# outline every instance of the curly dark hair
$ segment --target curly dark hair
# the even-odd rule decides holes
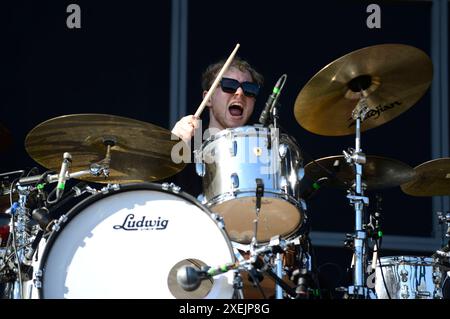
[[[239,57],[235,56],[229,67],[234,67],[244,72],[247,71],[249,72],[252,78],[253,82],[255,82],[262,87],[264,80],[263,76],[254,69],[248,62],[244,60]],[[227,60],[222,60],[216,63],[215,63],[208,66],[202,76],[202,86],[203,90],[209,90],[217,75],[219,73],[226,61]]]

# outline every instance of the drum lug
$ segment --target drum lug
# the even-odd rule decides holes
[[[52,229],[52,231],[59,232],[60,228],[60,225],[64,223],[68,220],[67,216],[64,214],[53,224]]]
[[[279,145],[279,155],[282,161],[284,159],[286,155],[288,150],[288,146],[284,143]]]
[[[108,185],[104,187],[99,191],[102,192],[104,194],[106,194],[110,192],[111,191],[116,191],[120,190],[120,185],[118,184],[108,184]]]
[[[196,163],[195,168],[196,168],[196,172],[198,176],[203,177],[205,176],[205,164],[203,163]]]
[[[42,274],[42,270],[37,270],[35,273],[35,278],[33,282],[35,287],[38,289],[42,288],[42,280],[41,282]]]
[[[230,153],[230,156],[235,157],[237,154],[237,142],[235,141],[231,141],[231,144],[229,149]]]
[[[218,214],[214,213],[210,213],[212,214],[210,215],[217,223],[220,228],[224,229],[225,227],[225,225],[223,217]]]
[[[233,192],[235,192],[233,191],[239,187],[239,178],[237,174],[236,173],[232,173],[230,177],[232,189]]]
[[[280,177],[279,188],[286,194],[287,194],[288,184],[286,177],[282,176]]]
[[[299,167],[301,168],[298,168],[297,173],[297,180],[300,181],[302,180],[305,174],[305,171],[303,167]]]
[[[406,285],[402,285],[400,294],[403,300],[404,299],[408,299],[410,295],[409,292],[408,286]]]
[[[169,191],[169,190],[176,194],[177,194],[181,191],[181,187],[180,187],[173,183],[163,183],[161,186],[163,190]]]

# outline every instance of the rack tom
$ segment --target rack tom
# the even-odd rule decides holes
[[[227,232],[231,240],[245,244],[250,243],[254,235],[256,212],[256,179],[260,179],[264,186],[258,218],[257,238],[258,242],[268,242],[272,236],[279,235],[286,237],[296,233],[305,221],[306,216],[305,212],[306,207],[299,197],[299,185],[303,175],[303,160],[299,147],[293,139],[285,134],[279,134],[279,130],[255,126],[244,126],[244,127],[225,129],[207,139],[196,153],[197,174],[203,178],[203,201],[213,212],[217,213],[223,217]]]

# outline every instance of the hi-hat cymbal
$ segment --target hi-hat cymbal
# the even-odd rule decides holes
[[[381,189],[398,186],[412,180],[415,174],[414,169],[406,164],[393,159],[377,156],[366,156],[366,162],[363,167],[363,173],[362,180],[366,190]],[[316,181],[324,177],[328,177],[327,185],[335,188],[348,189],[354,184],[355,177],[354,166],[347,163],[343,155],[338,155],[319,159],[309,163],[305,167],[305,175]]]
[[[295,104],[294,111],[297,122],[308,131],[321,135],[330,136],[350,135],[355,133],[355,122],[352,117],[352,113],[358,102],[362,90],[370,110],[361,125],[361,132],[381,125],[393,119],[410,108],[421,98],[428,88],[431,82],[433,69],[431,60],[423,51],[411,46],[399,44],[384,44],[364,48],[350,53],[334,61],[326,66],[315,75],[298,94]]]
[[[28,134],[25,141],[25,147],[29,155],[37,162],[48,169],[59,172],[64,152],[69,152],[72,156],[72,163],[70,173],[89,169],[91,164],[99,162],[105,158],[106,150],[105,140],[114,142],[111,151],[110,176],[106,180],[104,176],[97,177],[89,175],[80,177],[78,179],[102,183],[127,183],[159,180],[171,176],[184,168],[185,163],[175,164],[171,158],[171,149],[178,141],[171,140],[171,135],[170,131],[152,124],[128,118],[103,114],[76,114],[57,117],[46,121],[33,128]]]
[[[443,196],[450,195],[450,158],[438,158],[440,159],[431,160],[421,164],[414,168],[416,174],[415,178],[411,181],[402,185],[401,188],[405,193],[414,196]]]

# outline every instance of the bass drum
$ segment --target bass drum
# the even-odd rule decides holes
[[[167,185],[145,183],[124,185],[113,190],[96,194],[82,201],[69,212],[66,219],[59,224],[59,229],[52,232],[42,255],[36,282],[39,298],[213,298],[225,299],[233,297],[233,271],[219,275],[210,280],[204,280],[198,289],[190,292],[183,290],[177,282],[177,270],[184,265],[200,268],[205,265],[216,266],[235,261],[232,246],[224,230],[206,208],[202,206],[191,196]]]

